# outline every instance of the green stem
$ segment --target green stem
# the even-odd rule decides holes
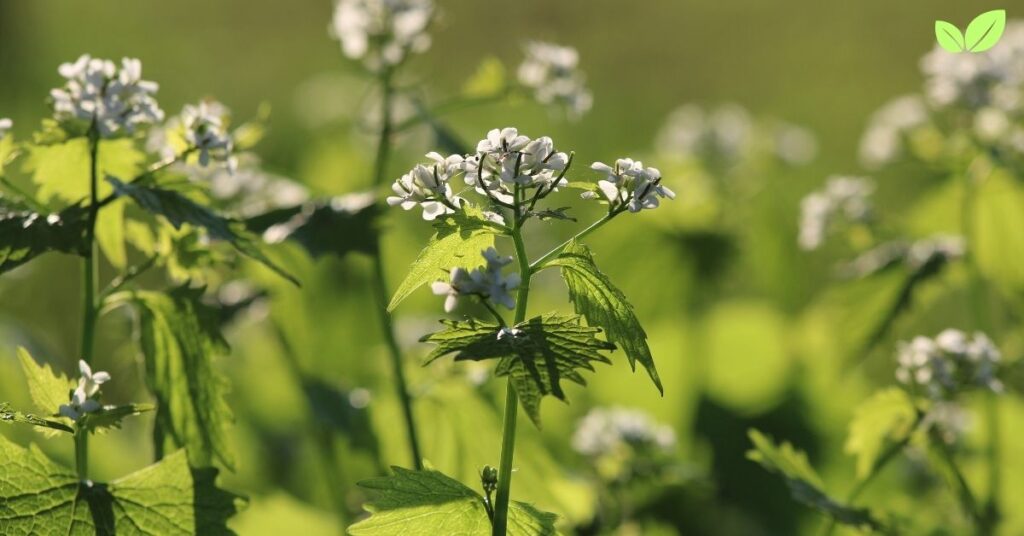
[[[940,436],[932,429],[930,436],[931,441],[953,477],[955,485],[955,491],[963,509],[975,524],[979,534],[986,534],[985,528],[985,521],[978,508],[978,503],[967,481],[955,460],[952,452]]]
[[[517,394],[510,381],[506,387],[506,398],[504,412],[503,431],[494,519],[492,530],[492,536],[502,536],[506,534],[510,496],[518,410],[519,403]],[[525,320],[527,308],[530,283],[532,272],[522,236],[520,210],[516,207],[512,235],[522,280],[517,292],[516,307],[513,326]],[[517,206],[519,201],[517,194],[516,198]]]
[[[98,285],[98,250],[95,238],[95,226],[99,210],[98,199],[98,165],[99,137],[94,126],[89,133],[90,165],[90,202],[85,236],[88,252],[83,260],[82,277],[83,294],[82,299],[82,328],[80,350],[80,358],[87,363],[92,364],[97,311],[96,296]],[[88,433],[80,430],[76,435],[76,467],[79,479],[85,481],[88,477]]]
[[[395,381],[395,387],[401,404],[406,432],[414,467],[418,470],[422,468],[422,457],[419,445],[414,416],[412,410],[412,402],[404,372],[402,356],[394,329],[391,315],[388,310],[390,294],[386,284],[383,253],[380,234],[377,234],[373,264],[372,284],[376,299],[380,323],[388,350]],[[382,93],[381,126],[374,166],[374,186],[377,190],[383,185],[391,149],[392,123],[391,111],[393,90],[390,70],[384,69],[379,78]]]
[[[620,213],[622,211],[612,211],[583,230],[569,239],[554,248],[529,265],[529,269],[532,274],[544,268],[544,264],[560,254],[572,242],[580,240],[595,231]]]

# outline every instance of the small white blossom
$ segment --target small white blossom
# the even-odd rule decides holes
[[[671,427],[657,423],[648,414],[639,410],[616,407],[610,408],[595,408],[580,420],[572,439],[572,446],[578,452],[585,455],[595,457],[618,453],[624,449],[632,449],[636,450],[651,449],[663,452],[669,452],[674,448],[676,441],[675,434]]]
[[[232,136],[227,130],[227,120],[229,112],[225,106],[216,101],[203,101],[196,105],[186,105],[180,116],[180,122],[184,129],[184,138],[190,148],[199,151],[199,162],[201,166],[208,166],[211,159],[225,163],[229,172],[233,173],[237,168],[238,163],[233,154],[234,149]]]
[[[979,332],[971,336],[959,330],[947,328],[933,339],[921,336],[916,337],[909,343],[901,343],[897,357],[898,367],[895,374],[898,381],[914,389],[922,389],[927,396],[936,400],[948,400],[954,398],[959,391],[974,387],[978,387],[1001,393],[1003,386],[997,375],[1001,356],[999,351],[987,336]]]
[[[604,175],[597,183],[598,189],[614,211],[625,207],[631,212],[635,213],[645,209],[658,208],[661,198],[675,199],[675,195],[673,191],[661,184],[661,172],[656,168],[643,166],[642,162],[626,158],[617,160],[613,167],[597,161],[590,168]],[[593,195],[585,195],[584,198],[593,198]]]
[[[67,404],[62,404],[57,413],[76,421],[84,414],[94,412],[101,408],[100,403],[92,398],[98,393],[100,386],[109,381],[111,377],[109,373],[101,371],[94,373],[84,360],[80,360],[79,365],[81,376],[77,388],[73,391],[71,401]]]
[[[444,157],[434,151],[425,155],[435,163],[428,165],[418,164],[408,173],[399,178],[393,185],[394,196],[389,196],[386,200],[390,206],[401,206],[405,211],[420,206],[423,210],[423,218],[429,221],[443,215],[453,213],[456,208],[461,206],[463,200],[454,194],[450,182],[452,178],[463,171],[464,161],[460,154]]]
[[[871,168],[878,168],[893,161],[901,154],[907,137],[916,129],[928,123],[929,119],[929,112],[923,99],[915,94],[894,99],[873,114],[869,121],[868,126],[860,142],[860,158],[864,165]]]
[[[870,195],[874,187],[870,181],[864,178],[854,177],[835,176],[829,178],[824,189],[808,194],[801,202],[801,221],[798,242],[801,248],[812,251],[820,247],[837,215],[844,217],[848,222],[863,222],[869,218],[871,211]]]
[[[531,42],[525,46],[525,59],[518,69],[518,79],[522,85],[532,90],[535,98],[542,104],[559,104],[567,110],[570,117],[578,118],[591,109],[593,102],[592,94],[586,89],[584,77],[578,68],[579,56],[576,49],[545,42]]]
[[[13,126],[12,120],[8,118],[0,118],[0,139],[3,139],[9,131]]]
[[[339,0],[336,5],[330,30],[332,35],[340,41],[343,53],[351,59],[362,60],[369,69],[376,70],[396,65],[404,61],[410,53],[422,53],[430,47],[431,39],[427,31],[434,16],[435,8],[432,0]]]
[[[434,294],[446,296],[444,308],[446,312],[451,312],[456,306],[459,297],[473,295],[478,296],[511,309],[515,307],[515,300],[510,291],[517,289],[521,281],[520,273],[512,273],[506,276],[502,273],[502,269],[512,261],[512,257],[502,256],[493,247],[481,252],[487,264],[471,271],[462,267],[451,269],[448,282],[440,281],[433,283],[431,287]]]
[[[462,163],[465,182],[479,193],[495,199],[503,203],[512,203],[514,190],[517,185],[523,188],[544,188],[544,195],[569,183],[563,176],[569,165],[569,157],[566,153],[557,151],[551,138],[545,136],[535,139],[520,134],[514,127],[489,130],[487,137],[476,144],[476,154],[465,158]]]
[[[159,87],[155,82],[141,80],[141,62],[137,59],[123,58],[120,71],[113,62],[83,55],[76,62],[62,64],[57,71],[67,81],[62,88],[52,89],[50,94],[53,102],[54,118],[61,122],[76,121],[94,125],[100,135],[109,138],[121,133],[132,134],[141,126],[162,121],[164,116],[154,97]]]

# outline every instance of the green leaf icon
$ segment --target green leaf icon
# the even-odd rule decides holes
[[[966,49],[972,52],[982,52],[991,49],[1000,39],[1005,29],[1006,19],[1006,10],[993,10],[977,16],[967,27],[965,43]]]
[[[942,48],[948,51],[956,53],[962,52],[966,49],[964,36],[957,27],[950,23],[945,21],[936,21],[935,26],[935,32],[937,41]]]

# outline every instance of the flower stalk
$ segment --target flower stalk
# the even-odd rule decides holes
[[[90,128],[88,137],[90,160],[90,199],[85,236],[88,253],[83,260],[82,269],[82,330],[80,342],[80,357],[86,364],[92,364],[97,310],[96,295],[98,287],[98,250],[95,238],[95,228],[100,206],[98,202],[98,177],[99,133],[95,125]],[[76,428],[75,443],[77,476],[83,481],[88,479],[88,432]]]

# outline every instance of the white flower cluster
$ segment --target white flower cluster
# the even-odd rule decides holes
[[[525,48],[525,57],[518,69],[518,80],[523,86],[532,90],[535,98],[542,104],[558,104],[566,109],[570,117],[578,118],[590,110],[593,103],[592,95],[585,85],[585,78],[578,68],[579,54],[575,48],[544,42],[535,41],[527,44]]]
[[[661,183],[661,173],[657,168],[645,167],[641,161],[624,158],[616,160],[614,167],[600,162],[593,163],[590,168],[603,174],[603,178],[598,181],[598,190],[610,206],[610,211],[622,210],[623,207],[634,213],[647,209],[657,208],[660,204],[660,198],[675,199],[675,193]],[[597,198],[597,192],[584,192],[583,198]]]
[[[466,296],[478,296],[511,309],[515,307],[515,300],[510,291],[517,289],[521,281],[520,273],[513,273],[506,276],[502,273],[502,269],[513,261],[512,257],[502,256],[492,247],[481,252],[486,264],[471,271],[462,267],[451,269],[449,282],[440,281],[433,283],[431,287],[434,294],[446,296],[444,308],[447,313],[455,309],[459,297]]]
[[[918,240],[909,243],[903,240],[886,242],[863,253],[844,267],[842,271],[850,277],[862,277],[872,274],[897,262],[902,262],[915,271],[929,264],[948,262],[962,257],[965,252],[965,242],[962,237],[953,235],[938,235]]]
[[[595,457],[619,453],[624,449],[665,451],[671,451],[676,443],[675,433],[671,427],[656,422],[646,413],[640,410],[617,407],[592,409],[578,424],[572,439],[572,446],[578,452],[585,455]]]
[[[62,88],[50,90],[55,119],[62,122],[79,121],[94,125],[101,137],[111,137],[121,133],[132,134],[141,126],[162,121],[164,116],[154,97],[159,84],[141,79],[142,71],[141,63],[138,59],[124,58],[119,70],[113,61],[83,55],[76,62],[59,65],[58,73],[67,80]]]
[[[4,138],[9,130],[13,127],[13,122],[8,118],[0,118],[0,139]]]
[[[732,166],[748,158],[764,153],[790,165],[804,164],[813,159],[817,152],[817,142],[813,134],[805,128],[777,120],[755,120],[743,107],[730,103],[707,111],[692,104],[680,107],[671,113],[657,136],[656,145],[662,154],[676,156],[685,159],[697,159],[711,163]]]
[[[512,204],[516,186],[525,189],[541,189],[536,193],[545,195],[568,183],[564,176],[569,163],[569,156],[563,152],[556,151],[550,137],[533,139],[520,135],[516,128],[492,129],[485,139],[478,142],[476,154],[467,156],[457,155],[443,156],[435,152],[425,155],[434,163],[417,165],[393,184],[394,195],[387,198],[389,205],[409,210],[417,206],[423,208],[423,219],[431,220],[461,208],[465,200],[453,192],[452,181],[461,173],[466,184],[491,200],[508,205]],[[500,216],[492,213],[485,215],[494,222],[502,223]]]
[[[103,407],[93,398],[98,392],[101,385],[109,381],[111,377],[109,373],[101,371],[94,373],[85,361],[79,360],[79,367],[81,375],[77,388],[73,391],[70,403],[60,405],[58,413],[77,422],[84,414],[95,412]]]
[[[916,390],[923,389],[925,395],[936,400],[952,399],[958,392],[971,387],[979,387],[999,393],[1004,388],[997,376],[1001,353],[984,333],[976,332],[972,337],[957,329],[946,329],[933,339],[922,336],[915,337],[911,342],[901,344],[898,353],[898,367],[895,374],[898,381]]]
[[[402,63],[410,53],[422,53],[430,47],[431,39],[427,30],[434,16],[435,8],[433,0],[339,0],[336,5],[330,30],[333,37],[339,39],[344,55],[352,59],[361,60],[372,70],[384,69]]]
[[[929,123],[929,111],[923,99],[917,95],[906,95],[892,100],[872,115],[860,144],[860,157],[865,166],[872,168],[878,168],[893,161],[900,156],[907,138],[911,136],[914,130]]]
[[[983,53],[951,54],[937,46],[921,60],[921,68],[926,77],[925,93],[931,103],[938,107],[962,106],[975,111],[989,106],[1006,111],[1019,111],[1024,105],[1024,21],[1010,21],[998,45]]]
[[[186,105],[178,118],[184,130],[184,138],[189,148],[199,151],[199,164],[205,167],[213,160],[223,162],[232,174],[237,168],[237,160],[233,154],[233,140],[231,135],[227,130],[227,121],[230,113],[227,107],[216,101],[202,101],[196,105]]]
[[[839,215],[851,222],[862,222],[869,218],[871,211],[870,195],[875,187],[867,178],[843,176],[833,176],[828,179],[824,189],[807,194],[801,202],[801,219],[798,242],[802,249],[813,250],[821,246],[834,219]]]

